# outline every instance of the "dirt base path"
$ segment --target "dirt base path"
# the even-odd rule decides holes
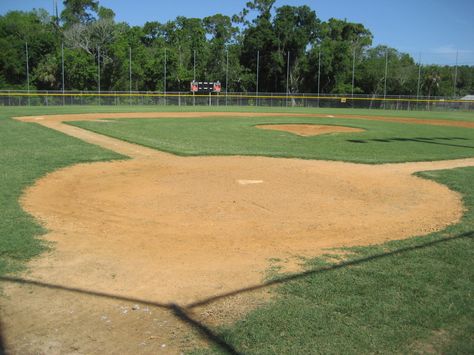
[[[162,304],[176,303],[183,306],[207,298],[260,283],[270,265],[297,271],[302,257],[315,257],[329,248],[372,244],[424,234],[441,229],[460,220],[463,208],[460,196],[443,185],[413,176],[413,172],[474,165],[474,159],[403,164],[369,165],[334,162],[256,157],[179,157],[62,124],[56,117],[31,118],[27,119],[134,158],[126,161],[80,164],[51,173],[26,190],[21,202],[25,209],[42,222],[49,231],[45,238],[54,243],[54,251],[30,262],[30,271],[24,278],[41,282],[131,298],[139,298]],[[171,313],[156,306],[146,305],[41,287],[11,284],[6,287],[1,312],[4,336],[11,353],[176,353],[195,343],[189,339],[189,328]],[[252,299],[238,298],[197,311],[197,316],[212,323],[221,312],[240,313],[253,306]],[[101,113],[93,119],[112,117]]]

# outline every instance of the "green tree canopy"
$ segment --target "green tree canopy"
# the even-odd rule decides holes
[[[100,5],[99,0],[63,0],[64,8],[59,19],[42,9],[28,12],[12,11],[0,17],[0,88],[26,88],[26,43],[28,43],[28,61],[30,73],[30,86],[37,89],[58,90],[62,88],[62,47],[64,43],[65,89],[98,90],[98,73],[101,73],[101,90],[108,90],[187,90],[192,79],[228,82],[228,91],[255,91],[257,87],[257,56],[260,92],[313,92],[348,94],[352,92],[376,95],[405,95],[444,96],[474,94],[474,66],[459,66],[456,70],[451,66],[432,65],[420,67],[411,56],[386,46],[372,47],[372,33],[362,24],[334,18],[322,22],[309,6],[275,6],[275,0],[250,0],[240,13],[230,17],[218,13],[201,19],[180,16],[165,23],[150,21],[139,27],[116,22],[114,11]],[[387,79],[384,73],[387,62]],[[130,82],[130,67],[133,76]],[[354,67],[354,88],[352,86]]]

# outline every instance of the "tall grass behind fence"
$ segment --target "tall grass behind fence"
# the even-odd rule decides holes
[[[0,106],[50,106],[73,105],[161,105],[184,106],[262,106],[267,107],[350,108],[404,110],[451,110],[474,111],[474,100],[469,100],[435,97],[393,96],[371,95],[296,94],[276,93],[228,93],[194,94],[187,92],[128,92],[112,91],[108,92],[52,91],[0,91]]]

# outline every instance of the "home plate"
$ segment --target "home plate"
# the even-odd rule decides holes
[[[237,180],[238,183],[242,185],[254,184],[258,184],[263,183],[263,180]]]
[[[329,118],[333,118],[336,116],[330,115],[325,116]]]
[[[40,116],[39,117],[35,117],[35,120],[42,120],[45,118]]]

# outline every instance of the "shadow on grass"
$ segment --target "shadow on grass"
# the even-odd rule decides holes
[[[6,349],[3,337],[2,325],[0,321],[0,355],[2,355],[6,354]]]
[[[380,143],[403,142],[411,142],[432,144],[464,148],[469,148],[474,149],[474,146],[470,146],[457,144],[448,143],[445,141],[460,140],[469,141],[470,139],[462,137],[432,137],[430,138],[424,137],[404,138],[396,137],[381,139],[365,139],[367,140],[351,139],[345,141],[352,143],[365,143],[376,142]]]
[[[300,279],[305,277],[353,266],[376,260],[430,247],[452,241],[458,239],[474,237],[474,231],[469,231],[450,237],[446,237],[411,246],[399,248],[386,252],[374,254],[303,272],[280,277],[270,281],[214,296],[197,301],[187,305],[180,305],[173,303],[162,303],[144,299],[123,296],[97,291],[71,287],[15,277],[5,276],[0,276],[0,281],[21,284],[82,294],[91,296],[117,300],[165,309],[170,311],[180,320],[199,332],[208,342],[212,343],[225,352],[231,354],[240,354],[235,348],[210,328],[201,322],[193,318],[190,314],[193,308],[198,307],[205,306],[222,299],[244,293],[254,291],[276,285]],[[0,354],[4,354],[4,345],[0,327]]]
[[[361,258],[353,259],[340,263],[309,270],[304,272],[281,277],[258,285],[252,286],[212,297],[186,305],[190,308],[206,305],[223,298],[232,296],[243,293],[257,290],[263,288],[303,278],[312,275],[318,274],[343,268],[357,265],[375,260],[397,255],[433,246],[439,244],[458,239],[474,237],[474,231],[469,231],[452,237],[448,237],[416,245],[397,249],[387,252],[370,255]]]

